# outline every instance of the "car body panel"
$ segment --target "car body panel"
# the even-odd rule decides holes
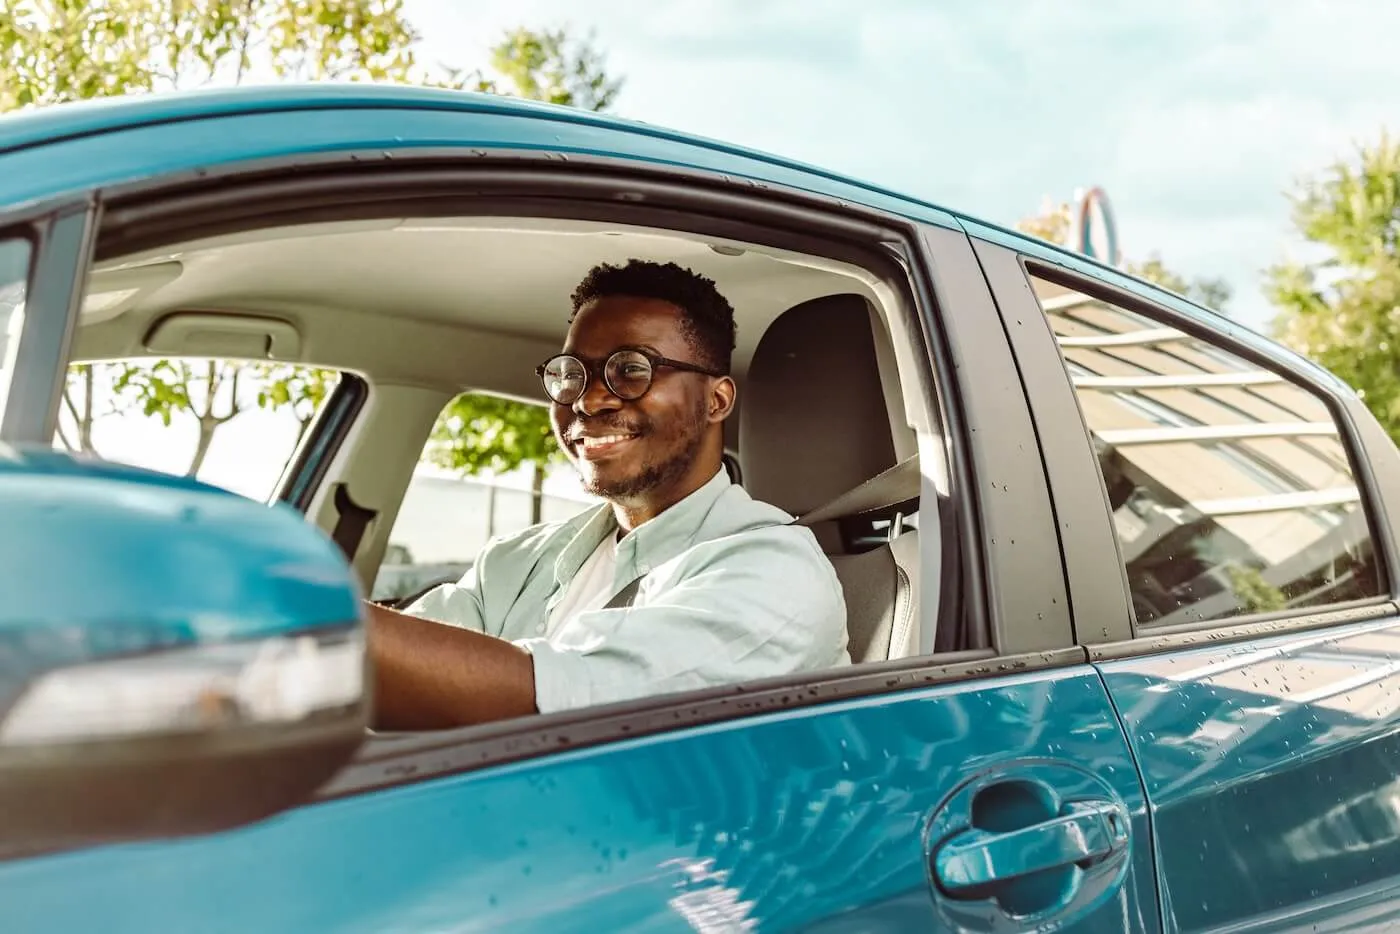
[[[1132,816],[1132,860],[1125,880],[1067,931],[1155,931],[1157,914],[1145,812],[1138,778],[1100,680],[1088,665],[954,684],[618,743],[360,795],[294,810],[258,825],[212,837],[95,849],[0,866],[0,897],[7,931],[303,931],[580,930],[647,932],[706,930],[874,930],[938,929],[921,837],[924,824],[947,793],[966,777],[1027,762],[1056,763],[1093,774],[1113,788]]]
[[[1117,303],[1126,292],[1155,308],[1147,317],[1184,328],[1192,324],[1222,350],[1255,358],[1330,399],[1339,429],[1352,447],[1355,473],[1370,512],[1370,536],[1382,574],[1381,597],[1346,607],[1299,607],[1264,619],[1222,618],[1159,630],[1133,621],[1128,577],[1103,568],[1124,565],[1095,450],[1082,443],[1088,436],[1071,379],[1048,327],[1034,322],[1041,339],[1013,341],[1041,431],[1055,440],[1043,448],[1048,478],[1055,495],[1076,614],[1076,633],[1101,671],[1133,746],[1151,809],[1165,931],[1382,930],[1400,911],[1400,807],[1395,776],[1400,765],[1400,621],[1389,597],[1395,593],[1393,521],[1387,521],[1386,505],[1400,457],[1391,443],[1356,445],[1353,433],[1376,423],[1354,404],[1355,394],[1329,373],[1266,339],[1186,301],[1047,246],[1030,245],[968,223],[1003,315],[1045,320],[1018,257],[1057,267],[1111,287],[1100,295]]]
[[[1389,899],[1391,913],[1400,905],[1400,618],[1392,609],[1388,618],[1328,629],[1098,664],[1131,738],[1153,812],[1166,931],[1291,930],[1302,924],[1323,923],[1322,930],[1342,930],[1341,920],[1352,915],[1359,930],[1377,922],[1373,913]]]

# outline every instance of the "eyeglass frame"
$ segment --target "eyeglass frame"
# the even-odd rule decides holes
[[[668,358],[639,347],[625,346],[615,349],[600,361],[586,359],[575,353],[559,353],[552,356],[535,368],[536,375],[544,386],[546,396],[556,405],[576,405],[586,394],[595,374],[601,376],[603,384],[611,395],[623,401],[635,401],[647,396],[655,382],[655,370],[660,367],[721,378],[728,376],[726,372],[704,367],[700,365]],[[613,358],[624,353],[633,353],[645,358],[653,369],[652,377],[644,391],[639,395],[629,398],[618,393],[607,378],[607,365]],[[575,400],[569,404],[556,401],[545,383],[545,371],[551,363],[562,359],[571,359],[579,363],[584,372],[584,384]]]

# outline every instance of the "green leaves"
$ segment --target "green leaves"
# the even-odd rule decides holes
[[[398,81],[506,94],[591,110],[605,110],[616,98],[622,83],[609,77],[592,39],[574,40],[566,30],[511,30],[492,51],[490,63],[500,78],[488,78],[480,68],[420,69],[414,52],[420,36],[405,14],[404,0],[0,0],[0,110],[171,88],[233,83],[249,79]],[[339,376],[330,370],[240,362],[162,360],[151,364],[112,364],[110,386],[112,410],[135,409],[168,425],[182,412],[198,420],[200,435],[190,472],[197,472],[216,429],[255,405],[266,410],[291,409],[304,432]],[[442,465],[471,472],[512,470],[528,463],[541,468],[561,459],[543,407],[472,394],[450,404],[434,428],[426,457]],[[90,451],[92,422],[100,414],[91,403],[92,372],[74,369],[66,399],[67,410],[78,428],[70,444]]]
[[[291,80],[339,79],[412,81],[415,67],[414,47],[420,37],[403,14],[403,0],[45,0],[9,0],[0,11],[0,110],[169,88],[236,82],[253,75]]]
[[[337,384],[340,375],[332,370],[300,366],[255,364],[249,367],[251,374],[260,384],[255,401],[260,408],[274,410],[286,408],[291,409],[301,426],[303,435],[333,387]]]
[[[1294,226],[1320,256],[1309,262],[1284,261],[1267,270],[1265,292],[1278,311],[1271,325],[1276,337],[1323,365],[1352,386],[1396,442],[1400,444],[1400,146],[1385,132],[1374,143],[1360,148],[1313,177],[1304,179],[1292,196]]]
[[[434,427],[423,460],[441,467],[473,474],[489,471],[499,474],[510,472],[528,464],[541,466],[564,462],[565,458],[555,439],[547,408],[486,394],[468,393],[457,397],[444,410]]]
[[[564,30],[535,31],[520,28],[512,31],[492,51],[491,65],[508,83],[507,93],[524,98],[595,111],[607,110],[620,91],[623,82],[607,77],[602,55],[593,47],[591,39],[575,43]]]

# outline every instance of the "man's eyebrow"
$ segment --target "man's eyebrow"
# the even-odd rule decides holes
[[[626,350],[642,351],[658,357],[665,358],[669,356],[650,344],[638,342],[629,342],[616,345],[598,357],[587,357],[577,350],[566,350],[562,352],[587,360],[595,360],[600,362],[615,353]]]

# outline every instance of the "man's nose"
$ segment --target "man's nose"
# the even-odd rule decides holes
[[[610,391],[603,379],[596,378],[589,380],[584,392],[576,401],[573,407],[576,414],[583,416],[592,417],[604,412],[614,411],[622,407],[622,401]]]

